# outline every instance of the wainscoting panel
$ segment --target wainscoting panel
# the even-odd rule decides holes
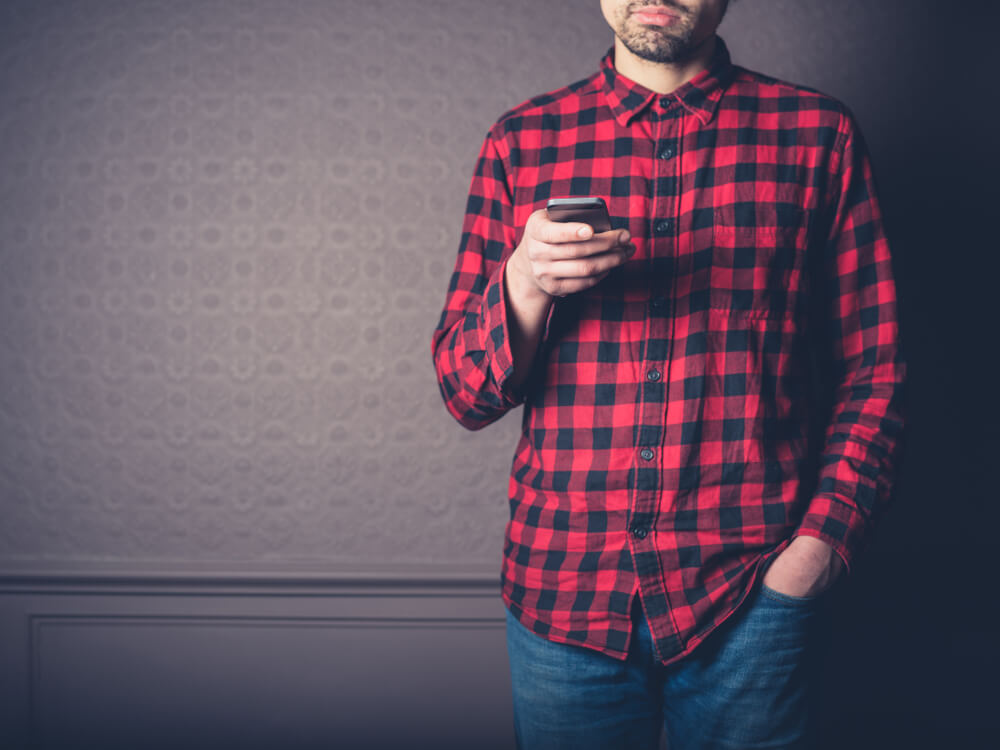
[[[484,582],[274,584],[226,583],[219,577],[209,583],[177,582],[78,581],[72,584],[18,581],[0,586],[0,729],[3,748],[398,748],[510,748],[514,747],[502,604],[497,585]]]

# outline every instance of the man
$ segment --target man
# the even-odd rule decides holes
[[[828,96],[735,66],[717,31],[727,0],[601,0],[602,12],[616,35],[596,74],[525,102],[500,117],[484,140],[472,181],[458,257],[432,347],[442,396],[450,413],[467,429],[479,430],[523,402],[523,432],[514,456],[502,573],[517,736],[521,748],[655,748],[664,725],[671,749],[815,747],[816,628],[841,569],[848,574],[888,497],[902,421],[899,402],[905,368],[898,352],[895,289],[868,153],[849,109]],[[606,199],[613,229],[595,234],[586,224],[548,220],[548,198],[593,195]]]

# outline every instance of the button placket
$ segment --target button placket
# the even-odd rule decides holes
[[[679,197],[681,166],[679,160],[681,130],[677,102],[673,97],[665,96],[658,101],[664,109],[656,123],[651,155],[655,157],[651,179],[651,219],[647,225],[651,240],[649,304],[652,313],[649,317],[641,374],[641,396],[638,404],[634,480],[634,498],[630,504],[631,521],[627,527],[630,539],[640,549],[645,548],[645,539],[653,540],[653,520],[658,515],[664,479],[657,463],[663,458],[658,454],[665,439],[664,425],[667,375],[666,365],[669,361],[670,315],[672,304],[664,280],[671,278],[675,261],[677,224],[675,218]],[[644,587],[655,585],[650,579],[653,573],[640,567],[637,571]]]

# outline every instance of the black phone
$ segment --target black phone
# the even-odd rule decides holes
[[[596,233],[608,231],[612,228],[606,204],[602,197],[585,197],[557,198],[549,199],[546,207],[548,216],[552,221],[567,222],[582,222],[590,225]]]

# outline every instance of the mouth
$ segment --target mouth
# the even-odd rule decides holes
[[[661,26],[662,27],[670,26],[678,20],[676,13],[662,6],[644,6],[632,12],[632,16],[640,23],[647,25]]]

